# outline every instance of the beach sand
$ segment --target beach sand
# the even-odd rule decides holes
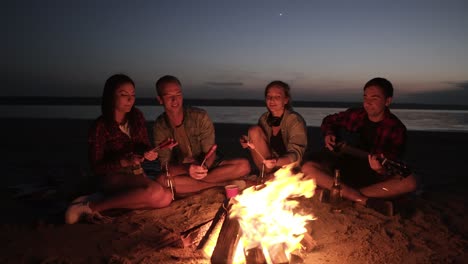
[[[73,225],[63,225],[63,216],[68,203],[79,195],[93,192],[92,179],[87,162],[87,131],[91,121],[84,120],[30,119],[2,119],[2,138],[0,155],[3,182],[0,201],[2,213],[0,220],[0,263],[210,263],[203,255],[189,247],[183,248],[179,238],[180,233],[207,222],[213,217],[224,198],[222,188],[213,189],[173,203],[170,207],[156,210],[116,211],[106,213],[114,218],[111,224],[80,223]],[[341,214],[330,213],[329,205],[318,202],[316,197],[301,200],[301,205],[318,218],[310,223],[310,233],[317,243],[315,249],[306,256],[305,263],[466,263],[468,259],[466,252],[468,244],[467,209],[468,195],[466,189],[467,179],[465,152],[468,146],[468,133],[410,131],[406,161],[422,178],[423,190],[416,195],[401,200],[396,204],[397,214],[392,217],[386,217],[366,208],[358,207],[348,204]],[[247,156],[247,152],[239,147],[238,137],[246,132],[249,125],[226,124],[215,124],[218,147],[228,157]],[[310,149],[320,148],[320,133],[318,128],[308,127]]]

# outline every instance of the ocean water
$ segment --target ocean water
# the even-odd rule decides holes
[[[405,109],[393,109],[392,112],[400,118],[409,130],[450,132],[448,131],[468,132],[468,110],[439,110]],[[95,119],[100,113],[100,106],[86,105],[8,105],[0,105],[0,118],[39,118],[56,119],[60,118],[71,119]],[[266,107],[210,106],[198,106],[207,110],[213,122],[222,123],[249,124],[256,124],[260,115],[266,111]],[[346,110],[343,108],[296,107],[294,110],[300,113],[304,118],[308,126],[315,127],[319,127],[323,119],[326,115]],[[144,113],[145,117],[148,121],[153,121],[164,109],[160,106],[151,106],[146,105],[137,107]]]

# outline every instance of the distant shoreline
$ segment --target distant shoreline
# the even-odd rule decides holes
[[[100,105],[100,98],[94,97],[44,97],[22,96],[14,96],[10,97],[0,97],[0,105]],[[189,105],[210,106],[264,106],[265,104],[263,100],[240,99],[199,99],[185,98],[184,102]],[[392,109],[423,109],[446,110],[468,110],[468,105],[427,104],[411,103],[396,103],[392,104]],[[293,101],[293,107],[313,107],[336,108],[346,108],[354,106],[359,106],[361,102],[342,102],[320,101]],[[136,105],[153,105],[156,103],[154,98],[136,98]]]

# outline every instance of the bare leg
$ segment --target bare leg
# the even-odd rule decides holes
[[[250,171],[250,166],[248,160],[244,159],[235,159],[231,160],[224,160],[215,168],[209,171],[208,175],[203,180],[197,180],[190,177],[187,167],[183,166],[170,166],[169,170],[174,182],[176,193],[181,194],[196,192],[213,187],[226,185],[230,181],[247,175]],[[163,176],[158,178],[158,182],[164,186],[165,186],[165,176]]]
[[[272,154],[271,154],[267,140],[266,136],[261,127],[257,125],[258,126],[253,126],[249,128],[249,138],[251,142],[252,142],[256,149],[257,150],[250,149],[251,154],[254,162],[256,166],[259,170],[261,170],[263,165],[263,158],[270,158]],[[263,157],[262,157],[258,154],[260,153]]]
[[[100,201],[90,202],[89,206],[94,211],[98,212],[110,209],[119,208],[131,209],[148,208],[160,208],[168,206],[172,202],[172,197],[170,191],[164,188],[159,184],[147,178],[141,181],[146,182],[145,186],[133,188],[128,191],[108,197]]]
[[[375,184],[365,187],[360,189],[360,192],[364,195],[368,197],[381,198],[390,198],[415,191],[417,188],[417,181],[413,174],[407,177],[402,179],[398,177],[394,177],[388,180]]]
[[[183,165],[176,166],[169,166],[169,171],[172,178],[176,194],[183,194],[197,192],[206,189],[219,186],[223,186],[226,184],[223,182],[214,182],[210,183],[203,180],[196,180],[189,176],[188,168]],[[161,185],[165,186],[167,185],[166,180],[166,175],[161,175],[157,180]]]
[[[218,183],[210,183],[199,180],[194,179],[190,177],[187,172],[187,174],[185,175],[181,175],[175,176],[172,178],[175,189],[176,194],[183,194],[197,192],[206,189],[219,186],[223,186],[226,184]],[[163,177],[159,177],[158,182],[164,181],[166,179]]]
[[[244,159],[234,159],[230,160],[224,160],[216,167],[209,171],[208,175],[202,180],[209,183],[219,183],[233,180],[238,179],[244,176],[247,176],[250,171],[250,166],[248,160]]]
[[[333,178],[322,169],[321,165],[314,162],[309,161],[302,166],[302,170],[304,174],[304,177],[309,178],[315,179],[317,185],[323,188],[329,189],[330,190],[333,185]],[[363,195],[358,191],[344,184],[341,184],[342,190],[342,196],[352,201],[357,202],[361,204],[365,204],[367,200],[367,197]]]

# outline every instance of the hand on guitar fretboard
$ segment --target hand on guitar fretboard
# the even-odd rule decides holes
[[[378,157],[378,159],[382,165],[383,168],[391,175],[399,175],[403,177],[409,176],[412,172],[411,170],[405,163],[396,161],[383,157]],[[369,154],[369,153],[360,149],[350,146],[343,142],[338,142],[340,143],[336,143],[334,150],[336,152],[346,154],[363,159],[367,159]]]

